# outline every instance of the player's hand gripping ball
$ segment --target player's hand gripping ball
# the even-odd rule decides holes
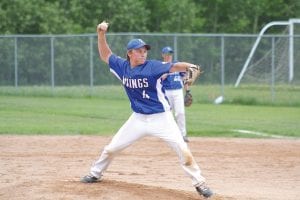
[[[202,73],[203,73],[200,66],[198,65],[193,65],[189,67],[188,66],[185,76],[183,78],[183,83],[188,85],[189,86],[193,84],[194,84],[194,83],[200,75]]]
[[[192,93],[191,95],[190,90],[187,90],[184,97],[184,103],[185,107],[188,107],[192,105],[193,100]]]
[[[108,24],[109,25],[106,21],[101,22],[100,24],[98,24],[97,29],[98,33],[100,31],[105,31],[106,32],[108,28]]]

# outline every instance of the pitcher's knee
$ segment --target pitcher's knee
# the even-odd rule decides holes
[[[115,155],[115,153],[116,155],[118,151],[120,151],[115,148],[112,148],[108,146],[107,145],[104,149],[103,153],[110,157]]]
[[[186,143],[184,146],[183,144],[180,148],[181,152],[181,163],[186,166],[190,166],[194,165],[194,160],[193,156],[191,152],[187,146]]]
[[[193,157],[189,149],[183,149],[184,161],[184,165],[189,166],[191,166],[193,163]]]

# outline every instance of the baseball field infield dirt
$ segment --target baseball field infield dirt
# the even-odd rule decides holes
[[[104,146],[110,141],[111,137],[93,136],[23,136],[1,135],[0,140],[0,199],[6,200],[31,199],[41,199],[45,200],[64,199],[92,200],[96,199],[111,200],[191,200],[202,199],[191,185],[191,180],[184,173],[179,164],[177,156],[166,143],[155,138],[145,138],[137,142],[119,154],[111,164],[104,176],[103,181],[93,184],[85,184],[80,182],[80,178],[88,173],[91,165],[98,157]],[[216,194],[212,199],[221,200],[295,200],[300,198],[300,140],[284,139],[248,139],[226,138],[210,138],[192,137],[189,146],[206,179],[207,183]]]

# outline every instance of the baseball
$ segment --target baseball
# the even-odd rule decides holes
[[[97,29],[100,30],[107,31],[108,25],[108,23],[104,21],[102,22],[99,24],[98,23]]]
[[[215,105],[216,104],[221,104],[223,102],[224,98],[223,96],[220,96],[218,97],[214,100]]]

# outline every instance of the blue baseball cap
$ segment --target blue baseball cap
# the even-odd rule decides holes
[[[164,47],[162,50],[162,54],[173,54],[174,52],[172,48],[168,46]]]
[[[146,49],[149,50],[151,49],[151,46],[147,44],[141,39],[133,39],[129,41],[127,45],[127,50],[138,49],[145,46]]]

